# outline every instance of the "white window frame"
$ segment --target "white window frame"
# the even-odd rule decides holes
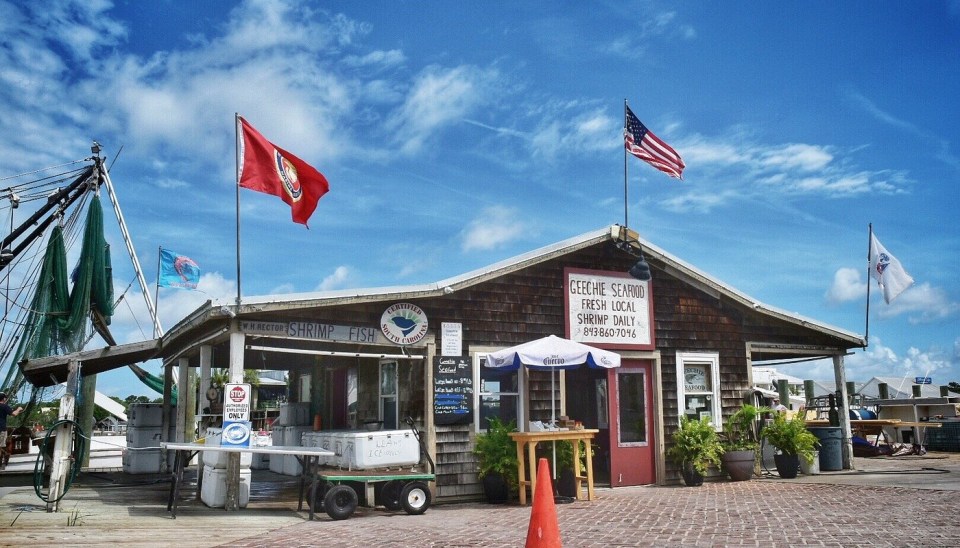
[[[496,350],[486,350],[481,352],[472,352],[474,392],[473,402],[474,414],[474,427],[476,432],[483,432],[487,431],[486,424],[481,424],[480,401],[481,397],[496,394],[492,392],[481,392],[482,387],[481,378],[481,369],[489,353]],[[518,376],[518,385],[517,392],[496,392],[504,396],[515,396],[517,400],[517,412],[516,423],[519,431],[526,431],[524,419],[526,413],[524,396],[526,380],[525,367],[521,366],[516,372]]]
[[[678,412],[681,416],[685,414],[686,396],[691,395],[710,395],[712,400],[711,411],[711,421],[716,431],[722,430],[722,410],[720,396],[719,353],[691,352],[676,352],[676,359]],[[687,392],[686,387],[685,376],[684,372],[686,367],[694,365],[705,365],[710,374],[711,379],[711,390],[699,392]]]

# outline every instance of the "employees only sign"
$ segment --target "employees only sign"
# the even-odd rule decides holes
[[[224,421],[250,421],[250,402],[251,384],[226,384],[224,392],[223,417]]]

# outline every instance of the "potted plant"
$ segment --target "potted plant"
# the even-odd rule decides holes
[[[574,454],[572,441],[558,441],[555,446],[556,450],[557,490],[557,495],[566,497],[576,498],[576,475],[574,467]],[[580,469],[584,470],[586,466],[586,448],[584,440],[579,440],[580,449]]]
[[[705,417],[696,420],[681,415],[679,428],[673,433],[671,446],[666,453],[667,458],[680,467],[681,474],[686,485],[691,486],[701,486],[709,465],[720,467],[721,457],[724,451],[720,438],[709,418]]]
[[[508,501],[512,486],[518,485],[516,442],[508,435],[516,430],[515,422],[504,423],[499,417],[489,417],[488,431],[477,434],[473,452],[478,456],[478,476],[481,480],[488,503],[503,503]]]
[[[771,410],[766,407],[759,407],[749,404],[745,404],[727,419],[724,432],[721,434],[724,453],[721,459],[725,470],[733,481],[742,481],[751,479],[755,471],[756,455],[759,448],[758,419]]]
[[[788,419],[786,413],[778,412],[774,414],[773,422],[765,426],[762,431],[762,438],[770,442],[779,452],[774,455],[777,471],[781,478],[791,479],[797,476],[801,458],[808,462],[812,462],[819,441],[817,437],[806,429],[805,421],[802,414],[797,414]]]

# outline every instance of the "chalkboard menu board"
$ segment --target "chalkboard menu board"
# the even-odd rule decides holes
[[[472,414],[473,398],[473,384],[472,363],[469,356],[452,357],[436,356],[434,360],[434,420],[436,425],[446,425],[469,424],[474,420]]]

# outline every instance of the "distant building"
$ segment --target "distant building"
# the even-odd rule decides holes
[[[933,384],[922,384],[918,385],[914,383],[914,377],[874,377],[860,387],[857,392],[870,399],[880,399],[880,394],[879,385],[884,382],[887,386],[888,396],[889,399],[914,398],[913,390],[915,385],[920,387],[920,397],[929,398],[940,397],[940,386]]]

